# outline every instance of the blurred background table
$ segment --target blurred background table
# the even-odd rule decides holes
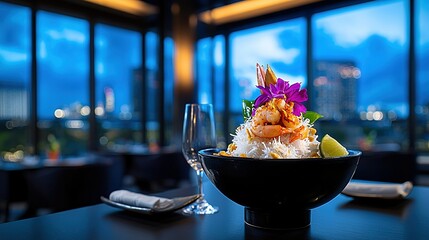
[[[101,156],[106,156],[112,158],[120,159],[123,163],[123,174],[125,177],[125,187],[136,187],[136,190],[147,193],[159,192],[189,184],[191,180],[190,177],[192,169],[187,163],[180,149],[175,146],[167,146],[153,149],[142,147],[121,147],[115,152],[107,152],[101,153]]]
[[[10,221],[10,207],[11,203],[20,202],[24,204],[25,211],[19,218],[36,216],[39,209],[46,209],[51,212],[55,212],[98,203],[100,194],[105,194],[122,187],[122,174],[120,162],[105,157],[91,156],[58,160],[38,160],[34,159],[30,161],[16,162],[9,162],[3,161],[0,165],[0,199],[1,207],[0,212],[3,216],[3,221]]]

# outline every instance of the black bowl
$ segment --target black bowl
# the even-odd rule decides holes
[[[213,184],[229,199],[245,207],[245,223],[251,226],[272,229],[294,229],[309,226],[310,222],[310,209],[323,205],[341,193],[352,177],[357,167],[361,152],[349,150],[349,155],[344,157],[328,158],[282,159],[260,159],[218,156],[213,154],[218,153],[220,149],[206,149],[199,152],[205,173]]]

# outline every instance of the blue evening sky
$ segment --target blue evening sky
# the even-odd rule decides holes
[[[405,113],[408,99],[407,84],[407,70],[408,30],[408,4],[401,0],[378,1],[317,14],[313,18],[314,58],[351,58],[364,71],[359,88],[359,105],[362,109],[371,104],[382,104],[387,108],[392,108]],[[40,19],[37,46],[39,75],[48,81],[41,85],[39,103],[40,116],[51,117],[53,109],[67,106],[78,101],[88,105],[88,76],[89,60],[86,54],[88,50],[88,21],[42,12],[37,15]],[[231,44],[232,68],[231,77],[240,85],[231,87],[241,87],[255,80],[255,63],[270,64],[279,76],[295,82],[301,82],[306,86],[305,65],[305,19],[297,19],[233,33],[230,38]],[[137,33],[104,25],[96,25],[96,47],[97,101],[102,100],[101,89],[108,85],[114,88],[117,108],[131,103],[131,89],[132,71],[140,66],[141,51],[140,46],[141,36]],[[29,86],[30,76],[30,12],[28,8],[5,3],[0,3],[0,84],[22,83]],[[419,30],[427,28],[429,11],[427,1],[417,1],[418,11],[417,17],[421,26],[417,28],[418,36],[418,59],[428,59],[429,32]],[[419,87],[429,84],[427,67],[422,66],[417,73]],[[429,101],[429,97],[422,92],[425,88],[417,87],[418,103],[422,104]],[[236,96],[240,100],[255,93],[243,91],[246,96]],[[386,93],[400,92],[395,95]],[[216,61],[220,59],[217,54]]]

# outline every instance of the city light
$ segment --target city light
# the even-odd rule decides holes
[[[99,143],[104,146],[104,145],[108,145],[106,144],[110,141],[109,140],[106,136],[103,136],[99,138]]]
[[[352,66],[345,66],[340,69],[340,74],[341,78],[345,79],[350,78],[359,79],[361,76],[361,70],[359,68]]]
[[[67,128],[79,129],[83,127],[84,125],[83,121],[79,120],[70,120],[65,123],[65,124]]]
[[[62,109],[56,109],[54,112],[54,116],[57,118],[64,118],[65,116],[65,111]]]
[[[318,86],[326,85],[328,82],[328,78],[325,76],[322,76],[318,77],[315,79],[313,84],[317,87]]]
[[[80,109],[80,114],[83,116],[88,116],[90,113],[90,108],[89,106],[85,106]]]
[[[101,106],[97,106],[95,109],[95,115],[99,116],[103,116],[105,112],[103,107]]]
[[[11,129],[20,127],[24,127],[27,126],[27,121],[21,120],[8,120],[10,121],[6,121],[5,125],[6,129]]]
[[[376,121],[381,121],[383,118],[383,113],[381,111],[377,111],[373,113],[373,119]]]
[[[360,112],[360,118],[361,120],[374,121],[379,121],[383,120],[384,116],[383,112],[379,111],[364,111]]]
[[[14,152],[5,152],[3,158],[7,161],[16,162],[20,161],[24,159],[24,151],[22,150],[18,150]]]
[[[119,119],[124,120],[128,120],[132,119],[132,113],[130,111],[130,107],[127,105],[122,105],[120,109],[119,118]]]
[[[397,114],[393,111],[392,110],[387,113],[388,117],[388,119],[390,119],[392,121],[397,120]]]
[[[115,107],[115,98],[113,89],[109,87],[107,87],[104,89],[105,101],[105,111],[108,112],[113,112]]]

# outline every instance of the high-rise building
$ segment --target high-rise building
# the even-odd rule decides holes
[[[108,113],[113,113],[115,109],[115,101],[114,92],[112,88],[110,87],[105,87],[104,89],[105,107],[105,112]]]
[[[27,119],[29,116],[28,112],[29,106],[29,93],[23,84],[11,82],[0,81],[0,120],[15,119]]]
[[[330,61],[322,60],[315,62],[313,72],[314,76],[312,98],[312,109],[323,115],[325,120],[335,120],[339,121],[345,119],[354,119],[357,115],[357,82],[360,77],[360,71],[352,61]]]

